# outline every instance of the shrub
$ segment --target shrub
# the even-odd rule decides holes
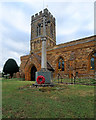
[[[4,75],[5,74],[10,74],[11,79],[13,77],[13,73],[19,72],[19,68],[15,60],[13,59],[8,59],[5,64],[3,68]]]

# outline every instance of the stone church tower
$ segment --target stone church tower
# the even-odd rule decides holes
[[[45,15],[46,19],[46,34],[47,44],[46,42],[47,46],[46,44],[47,48],[48,48],[52,47],[56,45],[56,36],[55,23],[55,19],[48,10],[46,7],[43,12],[41,10],[38,15],[38,13],[32,16],[31,19],[31,33],[30,48],[31,48],[30,53],[35,52],[39,50],[41,50],[42,44],[41,38],[43,34],[43,15]]]

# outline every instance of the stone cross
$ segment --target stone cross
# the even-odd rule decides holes
[[[41,69],[47,69],[47,65],[46,52],[46,33],[45,20],[45,16],[43,16],[43,31],[42,44],[42,52],[41,65]]]

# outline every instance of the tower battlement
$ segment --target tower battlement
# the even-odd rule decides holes
[[[43,9],[45,10],[38,12],[40,13],[37,13],[31,17],[31,22],[33,22],[38,19],[44,16],[44,14],[47,18],[48,17],[53,21],[55,21],[55,17],[53,17],[53,15],[49,12],[47,8]]]

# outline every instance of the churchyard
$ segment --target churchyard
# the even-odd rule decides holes
[[[87,85],[67,84],[59,83],[59,84],[55,82],[55,86],[53,87],[36,87],[31,85],[35,83],[35,81],[22,81],[22,79],[12,78],[14,79],[4,79],[3,77],[2,82],[2,117],[5,118],[94,118],[94,86],[92,85]]]

